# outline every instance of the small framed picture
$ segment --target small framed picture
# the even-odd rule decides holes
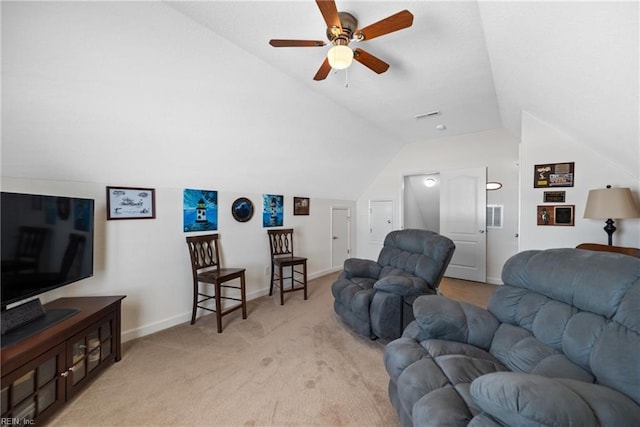
[[[574,217],[575,205],[537,205],[537,225],[542,226],[574,226]]]
[[[114,187],[108,186],[106,190],[107,192],[107,220],[136,219],[155,219],[155,190],[150,188],[124,187]]]
[[[236,221],[241,222],[247,222],[252,218],[254,211],[253,203],[248,198],[242,197],[235,200],[232,204],[232,215]]]
[[[534,188],[563,187],[574,187],[574,162],[566,162],[568,163],[546,164],[539,164],[534,166]]]
[[[294,215],[309,215],[310,209],[310,199],[305,197],[294,197]]]
[[[263,227],[274,227],[283,226],[284,210],[284,195],[263,194]]]
[[[565,200],[566,192],[564,191],[544,191],[543,202],[546,203],[564,203],[567,201]]]

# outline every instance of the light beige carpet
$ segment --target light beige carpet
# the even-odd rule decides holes
[[[201,316],[195,325],[185,324],[123,344],[123,360],[112,365],[48,423],[54,426],[160,426],[393,426],[399,423],[387,395],[388,378],[382,360],[383,340],[372,341],[353,333],[343,325],[333,310],[330,286],[337,274],[332,274],[309,282],[309,299],[304,302],[302,292],[285,294],[285,306],[280,306],[278,297],[262,297],[248,303],[248,319],[242,320],[240,310],[223,318],[223,333],[217,334],[214,315]],[[475,285],[488,294],[489,285]],[[446,280],[441,287],[447,295]]]

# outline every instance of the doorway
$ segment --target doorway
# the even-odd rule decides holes
[[[430,174],[408,175],[403,177],[403,202],[404,206],[403,213],[403,228],[424,229],[433,231],[439,233],[440,227],[440,173],[432,173]]]
[[[351,251],[351,241],[350,237],[351,233],[351,217],[350,208],[342,207],[331,207],[331,222],[332,237],[331,244],[331,264],[332,268],[342,268],[346,259],[349,258]]]
[[[402,185],[403,228],[415,228],[432,230],[450,238],[457,246],[445,276],[481,282],[486,282],[486,167],[476,168],[403,176]]]

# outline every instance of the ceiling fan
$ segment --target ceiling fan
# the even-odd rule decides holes
[[[351,49],[348,44],[352,41],[365,41],[403,29],[411,26],[413,22],[413,16],[409,11],[404,10],[358,30],[358,20],[350,13],[338,11],[334,0],[315,0],[327,25],[326,37],[333,46],[328,52],[327,56],[314,77],[316,81],[324,80],[328,75],[331,69],[344,69],[350,66],[353,59],[359,62],[378,74],[385,72],[389,68],[388,64],[360,48]],[[269,43],[272,47],[320,47],[325,46],[325,41],[313,40],[272,39]]]

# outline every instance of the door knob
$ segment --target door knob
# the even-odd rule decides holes
[[[483,234],[485,231],[486,230],[481,230],[483,229],[479,230],[479,233]]]

